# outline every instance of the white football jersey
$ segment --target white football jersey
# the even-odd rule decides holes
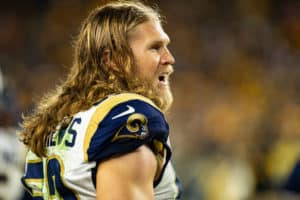
[[[19,141],[16,134],[16,129],[12,127],[8,128],[0,128],[0,200],[11,200],[20,199],[23,193],[22,186],[20,182],[20,178],[22,174],[24,162],[24,147]]]
[[[148,145],[159,158],[162,172],[154,181],[155,199],[180,199],[180,185],[170,161],[171,153],[170,145],[168,143],[169,128],[164,116],[156,106],[148,99],[140,95],[129,93],[120,94],[109,96],[93,106],[88,110],[75,114],[67,128],[61,128],[49,136],[47,147],[47,157],[37,157],[33,152],[29,151],[26,160],[26,169],[22,181],[27,191],[27,195],[32,197],[32,199],[64,199],[69,200],[78,199],[87,200],[96,198],[96,172],[98,164],[102,161],[115,155],[119,155],[128,153],[145,144]]]

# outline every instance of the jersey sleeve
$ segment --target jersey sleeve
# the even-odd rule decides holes
[[[142,145],[148,144],[156,155],[160,153],[164,154],[166,150],[168,155],[170,154],[170,150],[167,144],[167,142],[169,131],[169,127],[161,111],[152,104],[150,100],[136,95],[117,95],[117,96],[109,98],[103,102],[98,106],[93,118],[90,120],[90,127],[95,127],[88,129],[87,135],[89,136],[86,148],[87,160],[100,162],[101,161],[111,157],[128,153],[135,150]]]

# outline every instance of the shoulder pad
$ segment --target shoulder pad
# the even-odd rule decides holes
[[[156,107],[152,101],[140,95],[128,93],[111,96],[99,104],[97,106],[88,126],[84,143],[85,160],[102,160],[114,155],[127,153],[137,148],[142,145],[150,142],[155,138],[165,143],[167,140],[169,128],[162,112]]]

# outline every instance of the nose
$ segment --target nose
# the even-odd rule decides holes
[[[165,48],[165,51],[164,51],[162,56],[161,59],[162,64],[168,64],[173,65],[175,63],[175,59],[171,52],[170,52],[168,48]]]

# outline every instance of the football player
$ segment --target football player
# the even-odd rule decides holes
[[[22,176],[24,163],[24,146],[18,140],[16,134],[17,114],[17,110],[16,98],[10,87],[6,83],[2,74],[1,69],[0,70],[0,199],[3,200],[17,199],[21,199],[23,192],[22,186],[19,179]]]
[[[174,58],[167,47],[170,42],[169,37],[162,28],[161,17],[156,10],[137,1],[117,1],[99,7],[92,11],[83,23],[81,30],[75,42],[75,51],[74,62],[66,81],[53,92],[44,97],[35,111],[23,119],[23,130],[20,136],[22,140],[29,148],[26,160],[26,169],[22,182],[27,191],[27,198],[34,199],[123,199],[137,200],[160,199],[180,199],[180,184],[170,160],[172,153],[169,140],[169,127],[164,115],[170,106],[173,100],[169,84],[169,77],[173,71]]]

